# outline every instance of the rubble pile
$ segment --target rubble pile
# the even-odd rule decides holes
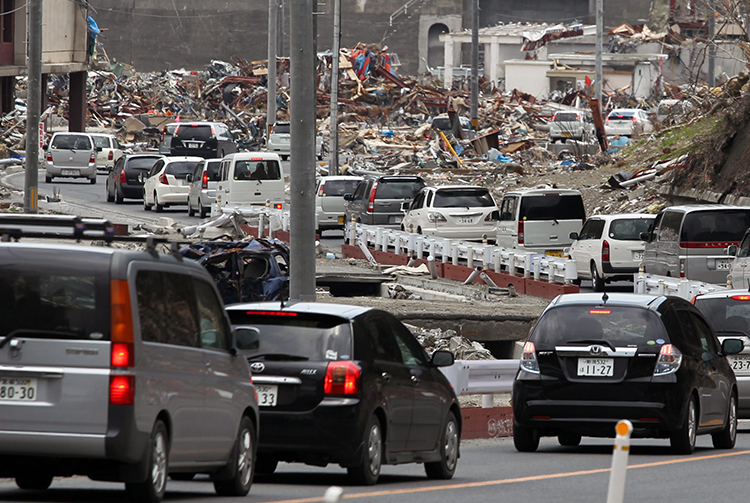
[[[459,336],[455,330],[428,329],[406,324],[407,328],[413,333],[429,356],[436,350],[446,350],[452,352],[456,360],[480,360],[495,359],[491,352],[484,347],[481,343]]]

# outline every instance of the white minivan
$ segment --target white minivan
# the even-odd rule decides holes
[[[227,155],[222,158],[216,192],[217,203],[219,207],[264,206],[268,200],[273,208],[282,210],[285,206],[285,184],[280,159],[278,154],[266,152],[240,152]]]

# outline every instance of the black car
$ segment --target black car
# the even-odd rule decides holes
[[[170,141],[170,156],[198,156],[206,159],[213,158],[222,158],[226,155],[237,152],[238,148],[231,132],[225,124],[218,122],[186,122],[177,124]]]
[[[357,222],[362,224],[398,227],[403,219],[402,202],[411,201],[426,184],[421,176],[396,175],[394,176],[375,176],[367,177],[358,184],[353,194],[345,194],[345,222],[350,222],[353,215]]]
[[[377,482],[382,464],[424,463],[427,476],[434,479],[448,479],[453,476],[459,455],[461,416],[458,400],[449,382],[437,367],[453,365],[453,354],[438,350],[430,358],[407,328],[390,313],[364,307],[308,302],[283,305],[277,302],[228,305],[227,311],[234,327],[255,327],[260,335],[252,344],[239,344],[240,351],[248,357],[260,406],[260,432],[256,473],[272,473],[279,461],[304,463],[319,466],[336,463],[346,468],[355,483],[371,485]]]
[[[156,154],[134,154],[123,156],[117,160],[113,168],[109,173],[105,184],[106,202],[114,202],[118,204],[122,203],[125,198],[134,199],[142,199],[143,195],[143,183],[139,180],[139,175],[148,172],[158,159],[164,157]]]
[[[720,344],[713,330],[698,309],[682,298],[636,294],[608,294],[563,294],[552,301],[537,321],[524,347],[519,370],[513,385],[514,441],[517,451],[528,452],[536,450],[541,436],[557,436],[560,444],[566,446],[579,445],[582,436],[614,437],[617,420],[628,419],[634,425],[633,438],[669,438],[674,452],[686,454],[693,453],[697,434],[711,434],[715,448],[733,449],[736,440],[738,391],[735,377],[726,356],[740,352],[744,346],[740,339],[726,339]]]

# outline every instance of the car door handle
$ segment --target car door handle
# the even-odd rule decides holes
[[[385,372],[384,371],[381,375],[382,379],[387,382],[390,382],[391,380],[391,376],[389,373]]]

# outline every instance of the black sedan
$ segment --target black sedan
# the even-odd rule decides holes
[[[125,198],[132,199],[142,199],[143,195],[143,184],[139,179],[140,173],[147,173],[159,158],[164,157],[157,154],[133,154],[120,157],[113,168],[109,173],[105,185],[106,201],[121,204]]]
[[[579,444],[582,436],[614,437],[617,420],[629,419],[634,427],[632,437],[669,438],[674,452],[686,454],[693,453],[697,434],[711,434],[715,448],[733,449],[736,440],[738,391],[735,376],[726,357],[743,349],[742,340],[727,338],[721,344],[701,313],[686,300],[675,297],[607,293],[562,295],[554,299],[541,315],[524,347],[519,370],[513,385],[514,443],[518,451],[533,451],[537,449],[540,436],[557,436],[561,445],[572,446]]]
[[[437,367],[453,365],[453,354],[438,350],[429,358],[419,343],[403,324],[387,312],[362,307],[320,303],[299,303],[283,305],[278,302],[229,305],[226,309],[234,326],[255,327],[258,337],[254,340],[238,342],[239,349],[248,357],[257,391],[260,410],[260,433],[256,473],[272,473],[279,461],[305,463],[318,466],[336,463],[346,468],[354,482],[368,486],[377,482],[382,464],[424,463],[427,476],[434,479],[448,479],[453,476],[459,455],[461,415],[457,398],[450,384]]]

